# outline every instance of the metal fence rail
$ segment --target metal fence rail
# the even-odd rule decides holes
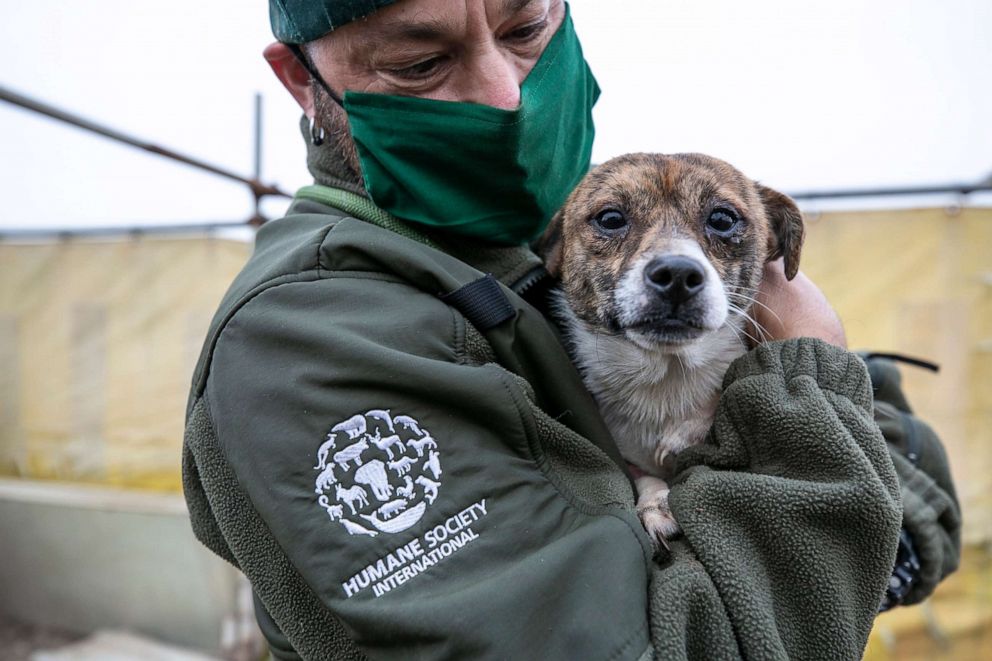
[[[974,184],[952,184],[856,189],[847,189],[797,192],[788,194],[794,199],[799,200],[835,199],[846,198],[924,195],[935,194],[954,194],[965,195],[977,192],[992,191],[992,177],[988,180]]]
[[[120,237],[125,236],[131,237],[196,234],[201,235],[227,230],[253,229],[256,225],[242,221],[217,221],[215,222],[182,223],[157,225],[88,227],[74,228],[42,228],[0,229],[0,241],[42,239],[62,239]]]
[[[259,203],[262,198],[268,196],[293,197],[274,184],[266,184],[260,180],[261,158],[261,98],[256,93],[255,102],[255,176],[247,177],[202,160],[127,134],[82,117],[49,104],[26,96],[0,85],[0,100],[115,141],[186,165],[202,171],[247,185],[254,199],[255,205],[255,215],[246,222],[254,224],[262,224],[264,220],[259,213]]]

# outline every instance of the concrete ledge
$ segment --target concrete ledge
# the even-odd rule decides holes
[[[222,632],[245,620],[243,579],[238,571],[205,549],[193,536],[183,499],[180,495],[143,493],[103,487],[5,479],[0,484],[0,610],[17,619],[86,633],[102,629],[128,629],[165,641],[212,652],[220,651]]]
[[[219,661],[216,657],[208,656],[183,648],[162,644],[155,641],[126,632],[102,631],[96,633],[83,641],[56,649],[35,652],[31,657],[31,661]]]
[[[127,512],[149,514],[163,514],[173,516],[188,516],[184,498],[178,494],[163,494],[92,485],[4,478],[0,478],[0,500],[36,504],[61,505],[70,504],[74,507],[112,512]]]

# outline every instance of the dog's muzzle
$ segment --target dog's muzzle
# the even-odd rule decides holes
[[[697,261],[689,257],[678,255],[659,257],[650,262],[644,270],[645,281],[650,290],[662,296],[673,304],[681,303],[693,297],[704,289],[706,277],[705,271]]]
[[[687,240],[671,246],[669,250],[647,255],[631,264],[614,289],[616,328],[635,334],[640,340],[665,344],[683,344],[694,341],[706,333],[720,327],[727,318],[727,303],[719,275],[696,244]]]

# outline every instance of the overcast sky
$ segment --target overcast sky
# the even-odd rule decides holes
[[[785,191],[975,181],[992,173],[992,3],[988,0],[836,0],[829,2],[710,0],[572,0],[573,15],[589,61],[604,91],[596,111],[595,162],[629,151],[701,151],[728,160],[750,176]],[[121,0],[5,2],[0,14],[0,84],[133,134],[247,174],[252,168],[253,93],[265,95],[264,177],[290,190],[309,182],[295,104],[271,74],[259,53],[271,39],[264,0],[177,0],[161,3]],[[0,102],[0,228],[94,226],[242,220],[251,214],[250,196],[243,187],[131,150]],[[273,201],[265,209],[279,215],[285,203]],[[989,204],[992,196],[974,197]]]

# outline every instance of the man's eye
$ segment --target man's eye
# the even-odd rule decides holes
[[[538,22],[525,25],[517,28],[505,34],[501,37],[503,40],[515,42],[527,42],[535,39],[543,33],[548,23],[547,18]]]
[[[411,80],[416,80],[428,78],[440,71],[447,59],[442,56],[436,56],[402,68],[389,69],[390,74],[399,78]]]

